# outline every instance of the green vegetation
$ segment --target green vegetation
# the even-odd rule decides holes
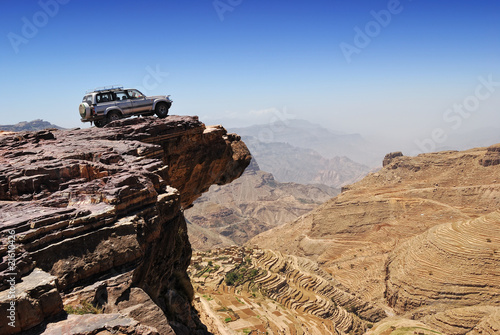
[[[196,270],[198,270],[198,272],[194,274],[195,277],[199,277],[203,276],[205,277],[209,276],[204,274],[208,272],[210,275],[210,273],[218,271],[220,269],[220,265],[213,265],[213,261],[209,261],[207,267],[206,265],[203,269],[199,264],[195,265]]]
[[[230,317],[226,317],[224,321],[227,323],[228,322],[232,321],[232,318]]]
[[[225,281],[226,285],[231,286],[235,286],[240,285],[246,282],[246,281],[250,281],[253,282],[253,280],[258,274],[259,276],[259,270],[255,269],[248,270],[246,267],[237,267],[231,271],[226,274]]]
[[[64,309],[67,314],[75,314],[79,315],[88,314],[101,314],[103,310],[100,308],[93,306],[90,302],[84,301],[80,305],[75,307],[70,305],[64,306]]]
[[[316,204],[316,202],[310,199],[298,198],[296,199],[302,204]]]
[[[214,299],[210,296],[204,295],[202,297],[206,299],[208,301],[210,301]]]

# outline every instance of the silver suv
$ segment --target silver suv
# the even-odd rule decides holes
[[[160,118],[166,118],[172,103],[170,96],[146,96],[136,89],[123,89],[123,87],[112,87],[110,88],[97,89],[85,95],[79,107],[82,122],[92,122],[98,127],[102,127],[111,121],[126,117],[137,115],[151,115],[155,114]]]

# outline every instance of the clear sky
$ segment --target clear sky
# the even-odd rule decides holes
[[[434,130],[440,129],[446,133],[500,125],[500,1],[372,0],[349,1],[331,0],[304,1],[282,0],[160,0],[156,1],[32,0],[0,0],[0,60],[1,124],[9,124],[41,118],[64,127],[80,127],[78,106],[85,92],[96,87],[115,84],[140,88],[147,94],[171,94],[174,101],[171,114],[199,115],[203,120],[225,123],[232,126],[266,122],[283,117],[303,118],[338,131],[385,135],[395,139],[399,136],[412,136],[416,139],[432,138]],[[455,104],[466,105],[467,110],[450,110]]]

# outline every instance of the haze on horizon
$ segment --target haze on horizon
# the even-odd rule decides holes
[[[500,3],[495,1],[439,3],[429,0],[356,1],[322,0],[313,2],[225,0],[207,1],[105,1],[52,0],[26,1],[4,0],[0,23],[2,57],[0,63],[2,102],[2,125],[42,118],[63,127],[82,127],[77,108],[85,92],[100,86],[116,84],[142,89],[148,95],[171,94],[174,101],[170,114],[197,115],[206,123],[221,123],[228,127],[271,123],[281,119],[304,119],[335,131],[382,138],[389,143],[418,142],[429,149],[431,140],[436,147],[446,147],[450,137],[500,128]]]

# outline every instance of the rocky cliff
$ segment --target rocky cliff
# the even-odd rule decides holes
[[[0,232],[1,236],[0,293],[0,334],[12,334],[35,327],[37,333],[58,334],[95,334],[102,330],[123,334],[205,334],[206,330],[190,306],[192,288],[186,272],[192,254],[182,211],[213,184],[225,184],[240,176],[252,158],[239,136],[228,134],[223,127],[207,127],[196,118],[171,116],[165,120],[154,118],[136,118],[116,121],[100,129],[95,128],[67,131],[47,131],[19,133],[0,137]],[[63,307],[68,311],[83,311],[86,306],[103,314],[66,316]]]

